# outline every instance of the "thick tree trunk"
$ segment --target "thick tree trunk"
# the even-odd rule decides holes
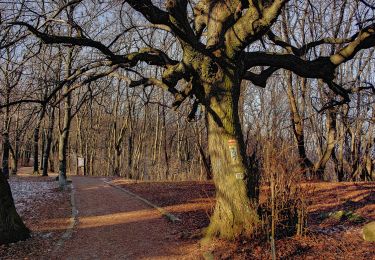
[[[4,175],[0,172],[0,244],[4,244],[11,243],[26,239],[30,237],[30,232],[28,228],[24,224],[22,220],[18,214],[15,207],[11,192],[10,187]]]
[[[248,235],[252,234],[258,220],[257,207],[258,197],[257,186],[255,182],[256,178],[250,170],[246,155],[244,141],[241,129],[238,112],[239,82],[233,82],[229,77],[225,77],[223,81],[224,83],[216,89],[212,89],[211,92],[217,94],[210,98],[208,110],[208,142],[214,182],[216,189],[216,204],[207,232],[207,237],[216,236],[231,239],[236,237],[241,234]]]

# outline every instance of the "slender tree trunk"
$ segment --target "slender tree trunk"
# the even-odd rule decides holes
[[[45,107],[42,107],[40,112],[39,115],[36,127],[34,128],[33,143],[33,156],[34,160],[33,165],[33,174],[39,174],[39,139],[40,127],[45,114]]]
[[[12,174],[17,174],[18,168],[18,163],[20,155],[20,149],[19,145],[20,141],[19,133],[17,133],[16,136],[14,149],[13,164],[12,170]]]
[[[210,180],[212,179],[212,175],[210,167],[210,164],[207,159],[205,155],[202,147],[201,144],[197,144],[199,151],[201,160],[203,164],[205,171],[206,180]]]
[[[339,133],[338,134],[338,142],[337,155],[333,156],[337,159],[335,162],[335,169],[337,176],[338,181],[340,182],[344,181],[345,176],[344,169],[344,149],[345,145],[346,133],[344,122],[344,118],[347,114],[347,109],[344,108],[344,113],[341,114],[341,119],[338,128]]]
[[[374,181],[373,176],[374,166],[372,158],[372,152],[375,140],[374,135],[374,124],[370,124],[368,129],[368,133],[367,134],[364,155],[363,154],[364,160],[364,178],[365,180]],[[375,120],[375,104],[373,104],[372,109],[372,117],[373,123]]]
[[[19,113],[17,113],[16,120],[16,126],[15,137],[14,150],[12,150],[13,163],[12,168],[12,173],[13,175],[17,174],[18,168],[18,163],[20,155],[20,148],[19,146],[20,142],[20,138],[21,132],[19,128]]]
[[[29,163],[30,165],[31,149],[32,149],[31,145],[29,141],[27,141],[26,146],[26,148],[24,152],[24,163],[26,166],[30,166]]]
[[[37,127],[34,129],[33,140],[33,159],[34,157],[33,166],[33,174],[39,174],[39,155],[39,127]]]
[[[304,135],[304,123],[300,113],[297,106],[297,101],[295,95],[293,91],[293,78],[291,72],[286,72],[287,80],[287,93],[289,104],[290,112],[290,118],[292,123],[292,127],[294,135],[297,145],[299,158],[299,162],[301,167],[305,172],[310,170],[313,165],[307,156],[305,148]],[[302,110],[302,114],[304,113]]]
[[[11,108],[7,107],[5,112],[5,116],[3,132],[2,136],[3,138],[3,144],[2,165],[2,173],[5,177],[7,180],[9,177],[9,160],[11,144],[10,143],[9,132],[11,121],[10,113],[10,109]],[[10,92],[7,91],[6,96],[6,102],[8,105],[10,97]]]
[[[8,131],[5,131],[3,134],[3,145],[2,164],[2,173],[5,177],[7,180],[9,177],[9,165],[10,147],[9,135]]]
[[[66,173],[67,169],[67,158],[68,144],[70,128],[72,116],[71,107],[71,92],[69,92],[69,86],[65,85],[63,89],[63,93],[65,97],[64,106],[64,115],[63,126],[62,130],[60,134],[59,143],[59,149],[58,153],[59,161],[59,184],[61,188],[65,188],[67,184],[67,177]],[[70,77],[72,68],[73,56],[73,48],[69,48],[68,55],[66,62],[66,76]]]
[[[9,184],[6,179],[3,173],[0,173],[0,244],[4,244],[11,243],[26,239],[30,237],[30,232],[28,228],[24,224],[22,220],[18,214],[15,207],[12,195]]]
[[[160,119],[159,107],[158,106],[156,113],[156,117],[155,130],[153,146],[152,153],[152,166],[155,166],[157,159],[158,143],[159,137]]]
[[[50,154],[52,143],[53,130],[55,118],[54,112],[54,108],[52,108],[51,115],[49,119],[48,130],[47,129],[46,145],[43,155],[43,171],[42,176],[48,176],[48,165]]]
[[[196,143],[200,156],[201,161],[204,167],[205,171],[206,180],[211,180],[212,178],[212,176],[210,164],[209,157],[205,155],[204,148],[203,150],[201,139],[202,136],[197,126],[195,129]]]
[[[49,157],[49,171],[51,172],[55,172],[55,165],[56,153],[56,149],[58,145],[58,141],[60,141],[56,138],[54,141],[53,134],[52,132],[52,140],[51,153]]]
[[[67,183],[66,178],[67,180],[66,170],[67,172],[67,157],[68,143],[70,127],[71,119],[71,94],[69,93],[66,97],[64,111],[65,111],[64,116],[64,123],[62,133],[60,134],[59,145],[59,184],[61,188],[65,187]],[[65,87],[65,91],[63,92],[68,92],[68,87]]]
[[[86,175],[86,161],[87,163],[84,147],[84,142],[82,132],[82,118],[81,118],[77,116],[77,134],[78,150],[81,157],[82,159],[83,157],[83,166],[82,168],[81,166],[83,173],[81,174]]]
[[[88,163],[88,169],[89,175],[94,176],[95,174],[95,169],[93,169],[93,160],[94,150],[91,149],[89,156]]]
[[[167,136],[166,119],[166,115],[165,108],[163,105],[162,110],[162,124],[163,142],[163,149],[165,164],[165,179],[168,180],[169,176],[169,158],[167,148]],[[164,98],[164,94],[163,97],[163,103],[165,102]]]
[[[121,162],[123,147],[123,142],[127,128],[127,121],[126,118],[120,130],[119,136],[116,137],[115,142],[115,163],[114,161],[115,169],[115,174],[119,176],[121,176],[121,174],[122,160]]]
[[[336,142],[336,112],[331,109],[327,111],[326,116],[326,125],[327,129],[326,148],[322,156],[319,160],[314,166],[314,171],[316,176],[319,180],[323,180],[324,176],[324,172],[326,165],[332,154],[333,153]]]
[[[42,144],[41,148],[42,148],[41,150],[42,154],[41,158],[40,169],[43,170],[44,160],[43,162],[44,158],[44,153],[46,145],[46,132],[43,128],[42,133]]]
[[[85,144],[84,160],[84,173],[85,177],[87,175],[89,175],[88,167],[87,162],[88,164],[88,147],[87,138]]]

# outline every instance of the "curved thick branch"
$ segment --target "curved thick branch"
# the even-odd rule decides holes
[[[76,37],[64,36],[52,35],[45,33],[41,32],[30,24],[23,22],[13,22],[10,24],[24,26],[32,33],[37,37],[47,44],[68,44],[78,46],[85,46],[94,48],[99,50],[100,51],[110,59],[114,59],[117,57],[116,56],[108,47],[101,43],[97,41],[84,37]]]
[[[262,1],[253,1],[246,12],[236,23],[228,29],[225,35],[226,49],[227,55],[232,56],[236,54],[241,53],[244,48],[264,35],[267,31],[273,24],[276,20],[284,6],[289,0],[274,0],[268,2],[273,2],[266,6],[262,6]]]
[[[150,65],[155,65],[159,66],[166,67],[172,66],[178,64],[179,62],[170,58],[167,54],[162,51],[158,49],[152,48],[143,48],[138,51],[139,52],[134,52],[129,54],[123,55],[117,55],[117,61],[113,61],[114,64],[124,64],[131,67],[135,66],[139,62],[145,62]]]
[[[191,82],[187,83],[180,92],[176,87],[176,86],[181,79],[189,80],[189,74],[183,63],[179,63],[175,65],[168,67],[164,72],[161,80],[154,78],[143,78],[139,80],[127,80],[129,83],[129,87],[136,87],[141,85],[146,86],[144,87],[153,85],[158,87],[170,93],[174,96],[175,100],[172,105],[176,110],[187,97],[191,95],[193,90],[193,86]]]
[[[356,48],[357,45],[361,45],[363,46],[358,46],[358,50],[371,47],[373,46],[373,42],[369,47],[366,47],[366,41],[368,42],[375,41],[368,36],[374,35],[374,29],[375,23],[358,32],[349,38],[325,38],[315,41],[310,42],[298,48],[294,46],[289,43],[284,41],[280,37],[276,36],[271,30],[267,34],[268,38],[277,45],[287,50],[288,53],[293,54],[300,57],[306,54],[310,50],[323,44],[343,44],[347,43],[349,44],[338,53],[343,52],[353,52],[352,48]],[[344,51],[345,48],[348,51]],[[354,52],[352,58],[355,54]]]
[[[287,50],[288,53],[292,53],[300,57],[308,53],[308,51],[323,44],[341,44],[348,43],[352,41],[356,38],[358,34],[351,36],[353,37],[347,38],[325,38],[315,41],[310,42],[298,48],[284,41],[279,37],[276,35],[271,31],[270,30],[267,34],[268,38],[274,43],[279,46]]]
[[[321,57],[312,61],[307,61],[300,58],[295,55],[291,54],[268,53],[260,52],[245,53],[244,55],[246,70],[256,66],[267,66],[281,68],[286,69],[292,71],[298,75],[302,77],[308,78],[312,78],[333,79],[333,76],[335,67],[330,61],[329,57]]]
[[[128,0],[124,1],[126,2],[134,9],[139,12],[149,21],[154,24],[159,24],[170,25],[168,12],[166,12],[160,9],[154,5],[153,4],[151,0]]]
[[[140,86],[145,86],[143,87],[152,86],[156,86],[160,88],[165,91],[167,91],[173,95],[175,99],[175,102],[173,103],[173,107],[177,108],[182,102],[181,103],[178,101],[183,100],[187,97],[185,97],[183,91],[182,93],[175,88],[169,86],[162,81],[158,79],[154,78],[143,78],[139,80],[133,80],[128,81],[129,83],[129,87],[132,88]]]
[[[250,71],[246,71],[243,77],[244,80],[248,80],[252,82],[255,85],[260,87],[265,88],[267,83],[268,78],[272,76],[271,75],[279,69],[280,68],[274,67],[270,67],[260,72],[262,73],[257,74]]]
[[[310,43],[298,49],[285,42],[280,42],[274,38],[274,40],[284,47],[290,50],[291,53],[285,54],[259,52],[247,53],[244,54],[245,66],[246,70],[256,66],[267,66],[274,67],[274,69],[269,69],[258,75],[250,72],[245,73],[244,78],[253,81],[253,83],[262,86],[268,78],[277,68],[281,68],[289,70],[304,78],[316,78],[324,80],[334,92],[342,96],[346,99],[348,91],[333,83],[335,76],[335,71],[338,66],[350,60],[361,50],[367,49],[375,46],[375,24],[367,27],[360,32],[354,35],[351,42],[337,52],[337,53],[327,57],[320,57],[311,61],[301,59],[299,56],[305,52],[309,48],[320,43],[318,42]],[[327,39],[322,41],[332,41]]]
[[[336,67],[343,63],[344,63],[350,60],[361,50],[370,48],[375,46],[375,24],[372,24],[361,31],[358,35],[353,41],[333,55],[330,58],[331,63],[335,65]]]
[[[169,12],[166,12],[157,7],[149,0],[126,0],[127,3],[134,9],[142,14],[147,20],[153,24],[161,24],[166,26],[170,28],[173,33],[180,39],[190,44],[198,49],[203,49],[203,44],[200,43],[194,33],[190,25],[186,16],[186,12],[187,0],[167,0],[166,6]]]
[[[187,0],[167,0],[165,6],[166,4],[166,9],[167,9],[171,16],[169,17],[170,21],[175,27],[178,31],[182,32],[187,35],[186,36],[190,37],[195,38],[195,34],[190,26],[187,16]]]
[[[41,32],[34,27],[26,23],[22,22],[13,22],[14,25],[26,26],[30,32],[47,44],[68,44],[78,46],[83,46],[95,48],[105,55],[112,63],[112,65],[121,64],[127,67],[131,67],[135,66],[139,62],[145,62],[151,65],[163,66],[174,65],[178,63],[178,62],[168,57],[169,56],[160,50],[153,48],[143,48],[136,52],[124,55],[119,55],[112,52],[110,48],[99,42],[83,36],[81,37],[76,37],[53,35]]]

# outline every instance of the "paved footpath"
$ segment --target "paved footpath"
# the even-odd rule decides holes
[[[71,237],[65,241],[61,247],[52,258],[65,259],[199,259],[196,245],[186,244],[186,242],[177,240],[173,234],[173,224],[164,219],[157,210],[149,207],[142,202],[128,194],[107,184],[100,178],[92,178],[88,177],[72,176],[75,193],[75,202],[78,213],[78,221],[75,226]]]

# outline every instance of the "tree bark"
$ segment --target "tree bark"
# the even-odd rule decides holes
[[[315,175],[319,180],[323,180],[324,178],[324,171],[327,163],[329,159],[330,159],[335,147],[336,141],[336,112],[331,109],[329,109],[326,114],[326,124],[327,130],[326,147],[322,156],[317,162],[314,166],[314,171]]]
[[[372,159],[372,152],[374,145],[375,140],[374,135],[374,124],[370,124],[368,130],[367,138],[365,146],[364,159],[364,179],[367,181],[374,181],[374,175],[373,177],[374,167],[374,162]],[[375,120],[375,106],[373,103],[372,108],[372,117],[373,123]]]
[[[5,116],[3,132],[2,134],[3,140],[3,144],[2,165],[2,173],[5,177],[7,180],[9,177],[9,160],[11,145],[10,143],[9,132],[11,122],[10,111],[10,107],[7,107],[5,112]],[[10,93],[11,92],[7,91],[6,96],[6,100],[7,104],[9,103]]]
[[[18,163],[20,155],[20,140],[21,132],[19,124],[19,114],[17,114],[16,121],[16,126],[14,148],[14,150],[11,150],[13,159],[12,172],[13,175],[17,174],[18,168]]]
[[[290,113],[290,118],[292,123],[292,127],[298,150],[299,160],[300,167],[304,170],[305,173],[311,169],[313,165],[307,156],[305,147],[305,143],[304,138],[305,140],[304,129],[304,123],[302,117],[304,113],[304,109],[303,108],[300,115],[297,105],[297,101],[295,95],[293,92],[293,81],[292,72],[289,71],[285,73],[287,77],[287,94],[289,103]]]
[[[44,161],[44,153],[46,145],[46,133],[44,129],[42,131],[42,139],[41,152],[42,152],[40,165],[40,169],[43,170],[44,163],[43,159]]]
[[[72,92],[69,91],[69,85],[65,85],[63,89],[63,95],[65,96],[64,107],[64,114],[63,127],[61,133],[60,131],[59,146],[58,154],[59,160],[59,184],[60,188],[65,188],[67,184],[67,177],[66,173],[67,163],[67,155],[69,135],[71,122],[72,118],[71,103],[71,98]],[[65,65],[66,67],[65,71],[68,78],[71,74],[73,59],[73,48],[68,49],[68,53]]]
[[[2,173],[5,177],[7,180],[9,177],[9,163],[10,147],[9,134],[6,130],[3,134],[3,146],[2,165]]]
[[[162,108],[162,125],[163,143],[163,152],[164,156],[165,168],[164,175],[165,173],[165,179],[168,180],[169,176],[169,158],[167,146],[167,137],[166,118],[166,113],[164,105]],[[165,98],[163,94],[163,103],[165,103]]]
[[[337,176],[338,181],[340,182],[344,181],[345,177],[344,166],[344,151],[346,135],[346,131],[344,121],[347,114],[347,108],[344,108],[343,114],[342,112],[340,120],[341,119],[338,123],[338,132],[339,130],[338,137],[338,147],[336,151],[335,152],[337,152],[337,157],[334,152],[333,154],[333,158],[337,158],[334,160],[335,164],[335,169]]]
[[[54,108],[52,108],[51,115],[49,121],[47,134],[46,141],[46,145],[43,156],[43,171],[42,176],[48,176],[48,165],[49,159],[52,143],[53,128],[55,119],[54,112]]]
[[[255,182],[256,178],[251,171],[246,155],[244,141],[241,129],[240,120],[238,112],[238,104],[240,83],[234,73],[231,75],[224,75],[222,83],[217,86],[212,86],[208,110],[208,142],[212,168],[213,178],[216,189],[216,204],[207,232],[207,237],[217,236],[228,239],[232,239],[241,234],[252,234],[255,226],[258,221],[257,208],[258,197],[257,186]]]
[[[3,173],[0,173],[0,244],[4,244],[11,243],[26,239],[30,237],[30,232],[28,228],[24,224],[22,220],[18,214],[15,207],[12,195],[9,184],[6,179]]]
[[[66,173],[67,163],[67,155],[68,143],[69,135],[71,120],[71,95],[69,92],[66,97],[65,103],[64,106],[64,118],[63,129],[60,135],[59,142],[59,151],[58,149],[59,155],[59,184],[61,188],[64,188],[67,184],[67,177]],[[64,92],[68,92],[68,87],[65,87]]]
[[[37,127],[34,129],[33,138],[33,160],[34,158],[33,165],[33,174],[39,174],[39,143],[39,127]]]
[[[45,114],[45,107],[42,107],[38,118],[37,124],[34,130],[33,139],[33,155],[34,159],[33,166],[33,174],[39,174],[39,139],[40,127]]]
[[[201,161],[204,167],[205,171],[206,180],[210,180],[212,179],[211,166],[210,158],[209,157],[205,155],[201,140],[202,135],[201,134],[197,126],[194,130],[195,130],[196,141],[196,145],[200,155]]]
[[[15,146],[14,150],[13,161],[12,174],[17,174],[18,168],[18,163],[20,155],[19,149],[20,151],[20,147],[19,143],[20,143],[19,133],[15,134],[17,135],[15,141]]]

